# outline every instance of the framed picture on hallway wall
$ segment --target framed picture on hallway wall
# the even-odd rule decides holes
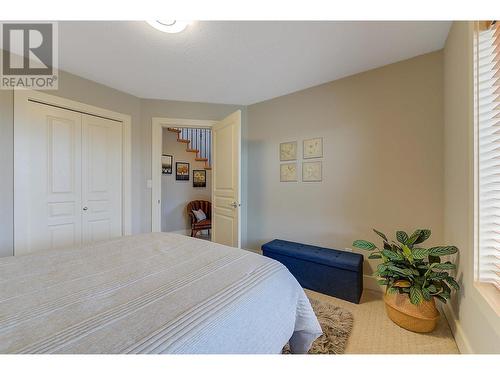
[[[167,155],[163,154],[161,158],[162,168],[162,174],[172,174],[173,155]]]
[[[206,188],[206,170],[193,170],[193,187],[202,188]]]
[[[176,180],[183,181],[189,181],[189,177],[190,171],[189,163],[183,162],[176,162]]]

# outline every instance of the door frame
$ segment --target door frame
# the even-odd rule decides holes
[[[15,89],[14,92],[14,191],[14,256],[16,252],[16,227],[25,222],[22,214],[16,211],[16,170],[15,166],[19,151],[15,148],[16,140],[16,125],[25,120],[25,115],[28,110],[27,104],[30,101],[59,108],[105,118],[117,121],[122,122],[122,229],[122,235],[129,235],[132,233],[131,226],[132,221],[131,206],[132,199],[131,192],[131,116],[126,114],[112,111],[61,97],[32,90],[19,90]]]
[[[151,232],[161,232],[161,174],[157,173],[161,170],[161,160],[163,141],[163,129],[173,127],[196,128],[210,128],[219,121],[178,118],[174,118],[152,117],[152,134],[151,175],[152,187],[151,198]]]

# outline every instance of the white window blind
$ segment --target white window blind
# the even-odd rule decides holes
[[[477,264],[479,281],[493,284],[500,290],[500,28],[498,23],[493,23],[484,30],[477,32],[475,64],[476,68],[476,94],[477,154],[478,212],[478,245]]]

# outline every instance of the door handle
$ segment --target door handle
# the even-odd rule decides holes
[[[234,201],[235,202],[230,203],[230,206],[234,208],[240,207],[242,205],[238,203]]]
[[[85,206],[84,208],[83,206],[83,211],[87,211],[88,209],[89,208]]]

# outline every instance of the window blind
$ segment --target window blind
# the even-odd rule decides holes
[[[478,245],[477,264],[479,281],[493,284],[500,290],[500,28],[498,23],[492,22],[487,28],[477,32],[475,63],[476,61],[476,98],[477,150],[478,216]]]

